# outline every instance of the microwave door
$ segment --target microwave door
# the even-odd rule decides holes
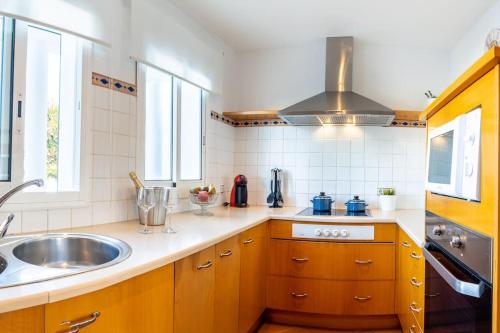
[[[436,193],[453,196],[457,196],[456,185],[456,181],[458,172],[457,167],[458,154],[460,150],[459,146],[460,128],[460,121],[453,121],[434,130],[429,133],[428,148],[426,190]]]

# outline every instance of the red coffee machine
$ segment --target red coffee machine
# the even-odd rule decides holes
[[[235,177],[230,200],[230,207],[246,207],[248,206],[247,202],[248,198],[247,183],[247,178],[243,175],[239,175]]]

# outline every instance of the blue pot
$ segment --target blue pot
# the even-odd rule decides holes
[[[331,206],[334,201],[331,196],[325,195],[325,192],[320,192],[320,195],[314,197],[311,201],[313,205],[313,209],[316,211],[331,211]]]
[[[365,200],[361,200],[360,201],[359,196],[354,196],[354,199],[352,199],[345,203],[347,211],[350,212],[363,212],[367,209],[366,208],[368,205]]]

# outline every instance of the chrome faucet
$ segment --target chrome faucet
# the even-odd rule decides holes
[[[36,179],[34,180],[28,181],[10,190],[2,196],[0,198],[0,207],[2,207],[8,199],[16,193],[27,187],[35,185],[41,188],[44,184],[44,181],[41,179]],[[4,238],[10,225],[13,220],[15,216],[12,212],[4,221],[0,223],[0,239]]]

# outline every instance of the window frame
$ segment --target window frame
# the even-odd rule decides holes
[[[207,115],[206,108],[207,96],[208,92],[202,88],[175,75],[153,65],[148,63],[137,62],[137,83],[138,87],[137,104],[138,109],[137,126],[137,131],[138,135],[136,148],[138,161],[137,166],[137,174],[143,179],[146,186],[172,186],[175,182],[177,187],[182,189],[206,181],[206,119]],[[145,88],[147,84],[146,79],[146,73],[148,66],[164,72],[171,76],[172,82],[172,133],[172,152],[171,156],[172,174],[171,180],[145,180],[145,133],[146,103]],[[201,179],[180,179],[179,169],[181,164],[179,151],[181,150],[181,119],[180,115],[181,109],[181,86],[183,81],[192,84],[201,89],[200,115],[201,119],[201,156],[200,161]]]
[[[70,207],[82,207],[87,206],[90,200],[90,177],[89,173],[91,158],[92,137],[90,124],[92,123],[91,114],[88,102],[92,96],[91,71],[91,59],[92,47],[90,43],[82,39],[82,65],[80,107],[80,185],[78,191],[40,192],[22,192],[11,198],[7,204],[2,207],[0,211],[13,210],[29,210]],[[24,182],[24,117],[26,78],[27,26],[34,26],[46,30],[64,34],[65,33],[58,30],[14,19],[14,60],[12,84],[11,132],[11,144],[12,148],[11,159],[11,181],[0,182],[0,191],[4,192],[15,186]],[[22,116],[18,117],[18,102],[22,105]]]

